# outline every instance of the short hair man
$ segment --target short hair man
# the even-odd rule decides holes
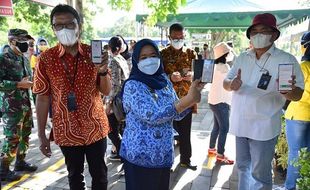
[[[64,156],[68,172],[69,183],[70,189],[85,189],[85,185],[83,173],[85,157],[88,163],[90,173],[92,177],[92,189],[107,189],[107,168],[104,159],[106,147],[106,139],[109,129],[107,117],[104,110],[100,92],[104,95],[108,95],[111,88],[110,78],[107,72],[108,55],[104,54],[101,65],[95,65],[91,60],[91,46],[80,43],[81,23],[78,13],[71,6],[65,5],[57,5],[52,11],[50,16],[52,28],[59,41],[59,44],[43,52],[36,67],[33,92],[37,94],[37,100],[36,104],[38,123],[38,134],[40,142],[40,150],[47,157],[51,157],[50,140],[46,136],[45,129],[50,101],[51,96],[53,128],[53,136],[56,144],[59,145]]]
[[[278,135],[280,134],[281,128],[281,121],[282,107],[287,99],[295,101],[301,98],[303,91],[303,75],[299,65],[295,57],[275,47],[274,42],[280,36],[280,32],[277,28],[276,23],[276,19],[273,14],[266,13],[256,15],[253,20],[252,24],[247,30],[246,35],[250,40],[254,48],[243,53],[236,59],[232,68],[224,81],[224,87],[226,90],[233,91],[233,95],[231,107],[230,126],[230,132],[236,136],[236,161],[239,174],[239,190],[261,189],[272,190],[272,169],[271,162],[273,158]],[[278,64],[293,64],[294,68],[294,75],[291,80],[288,79],[291,84],[292,91],[278,91]],[[257,84],[265,84],[262,86]]]
[[[165,71],[170,78],[174,86],[174,88],[179,98],[181,98],[188,93],[192,78],[191,66],[192,60],[197,58],[195,51],[185,47],[184,44],[185,33],[184,32],[184,27],[180,24],[177,23],[170,26],[169,31],[169,38],[172,44],[165,48],[161,52]],[[181,167],[185,167],[194,170],[198,167],[191,165],[191,161],[190,159],[192,155],[190,136],[191,134],[192,112],[191,112],[180,121],[174,121],[173,125],[179,134],[180,150],[180,162]],[[197,112],[197,108],[195,105],[193,108],[193,112]]]
[[[19,180],[21,176],[15,173],[14,171],[31,171],[29,172],[35,171],[37,167],[25,161],[26,152],[29,146],[29,138],[33,124],[31,106],[31,96],[32,96],[30,88],[32,87],[32,73],[29,61],[23,54],[28,51],[28,41],[32,38],[25,29],[11,29],[8,34],[8,38],[10,47],[7,52],[0,55],[0,109],[3,114],[4,128],[3,132],[6,138],[4,139],[2,151],[0,159],[0,177],[2,180],[13,181]],[[16,160],[15,167],[13,172],[9,168],[10,164],[16,156]]]

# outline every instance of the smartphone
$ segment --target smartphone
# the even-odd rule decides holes
[[[91,40],[91,54],[92,62],[95,64],[101,64],[102,62],[102,44],[101,40]]]
[[[291,86],[292,84],[287,81],[292,80],[293,70],[293,64],[279,64],[278,69],[278,78],[279,76],[278,89],[280,91],[287,91],[292,90]]]
[[[193,65],[194,76],[193,80],[200,79],[201,79],[201,82],[208,83],[212,83],[214,70],[214,60],[212,59],[200,59],[196,60],[193,60],[192,66]]]

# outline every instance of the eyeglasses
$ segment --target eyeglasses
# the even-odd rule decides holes
[[[252,31],[250,32],[250,36],[253,36],[260,33],[261,34],[268,35],[274,32],[275,31],[270,30],[266,30],[264,31]]]
[[[71,29],[75,29],[77,24],[75,24],[77,23],[73,21],[73,22],[66,24],[54,24],[52,25],[56,31],[59,31],[63,29],[64,28]]]

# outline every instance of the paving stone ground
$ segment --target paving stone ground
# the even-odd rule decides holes
[[[192,163],[197,165],[198,169],[195,171],[183,169],[178,166],[179,160],[179,147],[175,146],[175,156],[174,170],[171,174],[170,181],[170,189],[173,190],[233,190],[237,189],[237,172],[233,165],[218,165],[214,164],[214,158],[208,158],[207,153],[209,142],[209,138],[213,123],[213,115],[207,104],[207,99],[208,89],[203,90],[203,97],[201,102],[199,105],[198,114],[193,115],[192,130]],[[15,190],[65,190],[69,189],[67,177],[67,173],[62,154],[59,148],[54,143],[52,146],[52,158],[45,158],[40,152],[38,148],[37,128],[35,124],[31,137],[29,152],[26,158],[29,162],[39,166],[38,170],[34,173],[29,174],[25,173],[20,181],[9,183],[2,182],[2,190],[14,189]],[[125,181],[124,176],[120,174],[120,172],[122,165],[118,162],[112,162],[106,159],[108,170],[109,183],[108,188],[110,190],[125,190]],[[231,158],[235,158],[235,148],[234,137],[228,134],[226,148],[226,154]],[[87,165],[85,162],[85,170],[84,172],[87,188],[90,189],[91,182],[91,178],[89,174]],[[107,156],[108,158],[111,151],[112,144],[108,141]],[[2,134],[2,127],[0,127],[0,141],[4,138]],[[36,120],[35,113],[33,118]]]

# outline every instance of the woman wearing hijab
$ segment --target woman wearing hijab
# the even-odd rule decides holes
[[[305,86],[304,91],[302,97],[299,101],[291,101],[285,113],[286,123],[286,134],[288,145],[288,163],[287,174],[285,184],[285,189],[290,190],[296,190],[296,181],[299,176],[299,171],[297,167],[294,167],[294,162],[298,157],[298,152],[302,148],[306,147],[309,152],[310,150],[310,32],[306,32],[302,37],[301,41],[302,57],[300,65],[304,76],[304,82]]]
[[[188,95],[179,100],[170,82],[164,72],[159,50],[156,44],[152,40],[144,39],[136,43],[133,53],[132,60],[132,69],[129,79],[125,82],[123,90],[123,104],[126,115],[126,126],[122,140],[120,154],[124,161],[124,165],[126,184],[126,190],[169,190],[170,169],[173,163],[174,158],[173,139],[173,128],[172,124],[173,120],[181,120],[186,114],[190,112],[189,108],[194,104],[200,101],[201,96],[200,92],[203,88],[204,84],[197,80],[193,82]]]

